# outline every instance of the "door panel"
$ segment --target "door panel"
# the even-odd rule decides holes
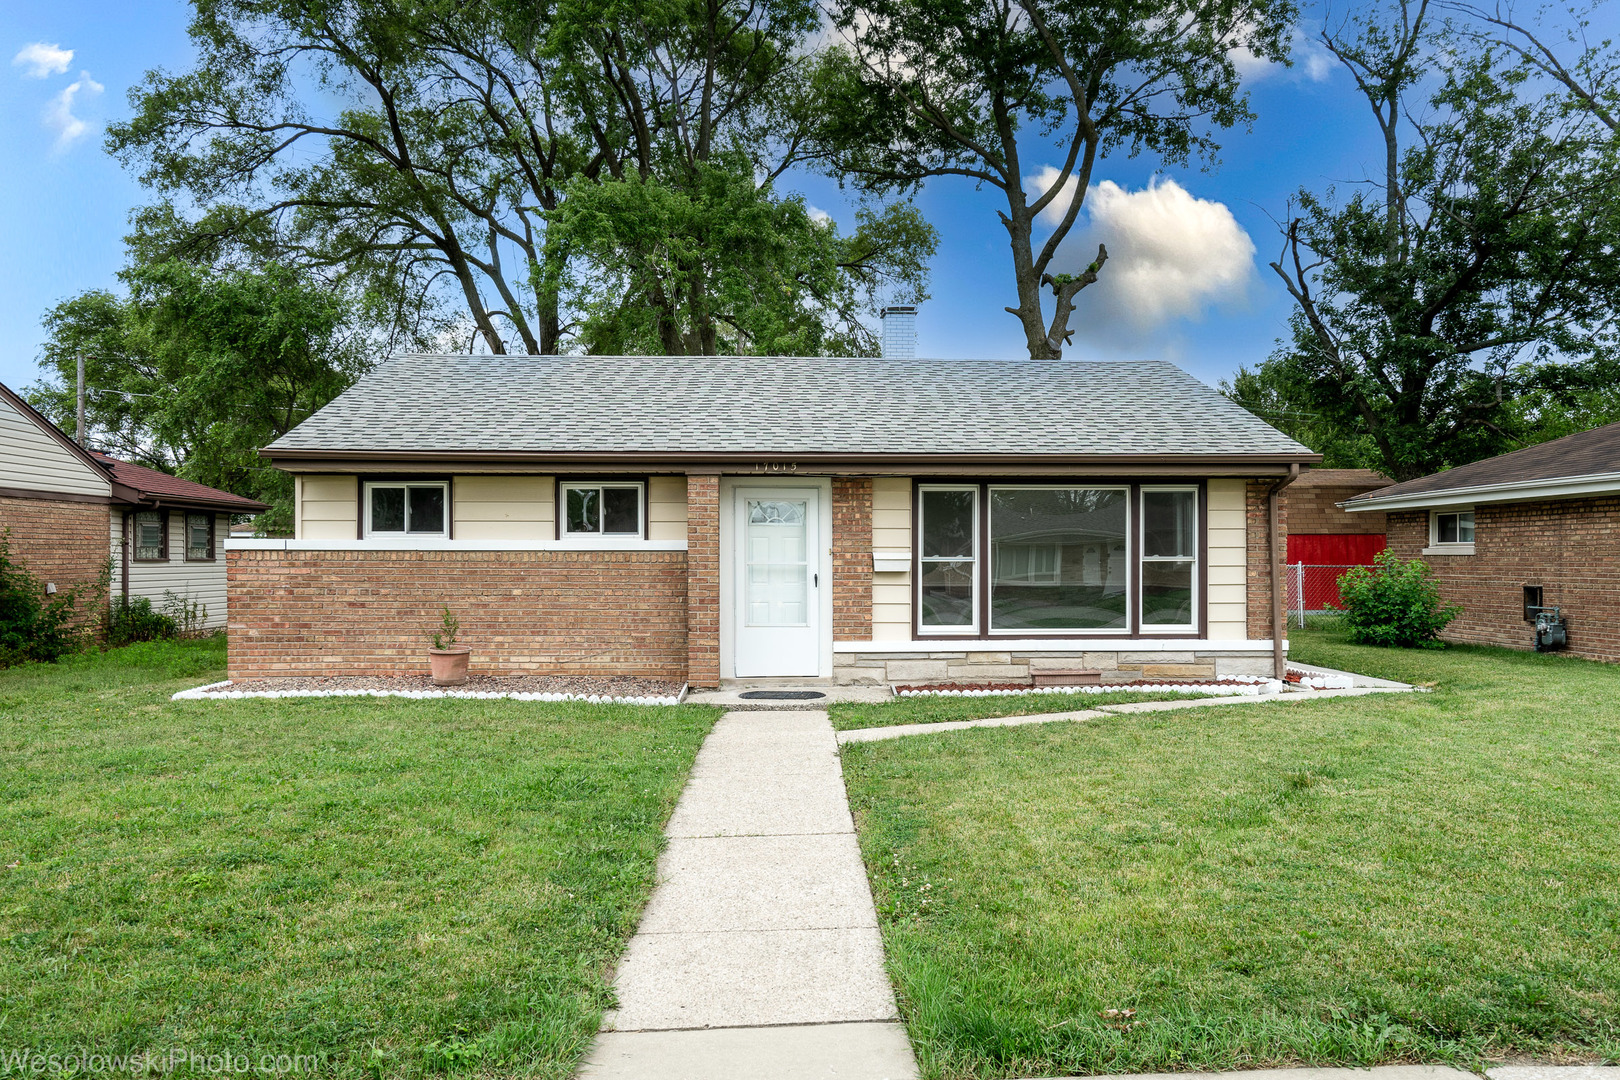
[[[819,490],[811,488],[740,488],[735,492],[736,538],[733,557],[736,562],[735,667],[737,677],[812,676],[820,674]]]

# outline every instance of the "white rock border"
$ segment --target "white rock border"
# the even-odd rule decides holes
[[[593,704],[620,704],[657,706],[678,705],[685,701],[690,688],[685,683],[677,695],[626,696],[514,691],[506,692],[451,690],[402,690],[356,689],[314,690],[300,689],[241,691],[220,690],[232,684],[232,679],[176,692],[170,700],[224,700],[258,698],[310,698],[355,697],[423,699],[460,699],[559,702],[577,701]]]
[[[1220,683],[1200,683],[1186,682],[1155,684],[1094,684],[1032,688],[983,690],[941,689],[900,689],[896,686],[890,688],[896,697],[986,697],[1019,696],[1053,693],[1082,694],[1186,692],[1209,696],[1255,696],[1284,693],[1285,684],[1278,679],[1252,676],[1233,676]]]
[[[1327,675],[1313,674],[1304,668],[1291,664],[1287,667],[1289,672],[1298,674],[1302,677],[1296,685],[1313,689],[1352,689],[1355,685],[1352,677],[1345,675]]]

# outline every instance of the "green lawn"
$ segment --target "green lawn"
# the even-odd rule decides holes
[[[661,831],[715,710],[456,700],[313,699],[170,703],[173,690],[224,677],[222,642],[138,646],[0,675],[0,1051],[128,1053],[182,1047],[193,1052],[316,1055],[323,1075],[398,1077],[448,1071],[485,1076],[567,1077],[611,1000],[610,973],[652,887]]]
[[[897,698],[879,703],[834,702],[827,708],[836,731],[907,724],[923,724],[996,717],[1031,715],[1092,709],[1099,706],[1132,702],[1189,699],[1209,696],[1201,693],[1164,692],[1117,692],[1098,694],[1074,693],[1045,693],[976,698],[960,697],[913,697]]]
[[[1296,658],[1434,686],[1433,692],[1109,717],[1091,723],[982,730],[843,747],[845,771],[903,1013],[927,1077],[1023,1077],[1135,1071],[1444,1060],[1470,1065],[1520,1054],[1559,1061],[1620,1058],[1620,667],[1477,647],[1403,653],[1349,646],[1328,633],[1295,633]]]

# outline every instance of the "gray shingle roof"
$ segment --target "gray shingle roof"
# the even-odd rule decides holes
[[[1027,361],[747,357],[513,357],[412,355],[391,358],[266,450],[273,457],[280,451],[401,452],[892,454],[1206,455],[1311,458],[1310,451],[1168,362]]]

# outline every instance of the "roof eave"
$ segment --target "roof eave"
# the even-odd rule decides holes
[[[536,451],[495,451],[292,449],[269,447],[259,453],[274,464],[319,462],[342,463],[416,463],[427,462],[544,465],[638,464],[696,466],[733,466],[744,464],[789,462],[817,466],[858,465],[1056,465],[1279,466],[1314,464],[1322,460],[1322,454],[1289,452],[1212,454],[1038,454],[748,451],[722,452],[624,451],[558,452]]]
[[[1531,481],[1516,481],[1485,485],[1476,485],[1378,497],[1376,492],[1354,498],[1337,505],[1350,513],[1473,505],[1479,503],[1518,502],[1586,497],[1620,492],[1620,471]]]

